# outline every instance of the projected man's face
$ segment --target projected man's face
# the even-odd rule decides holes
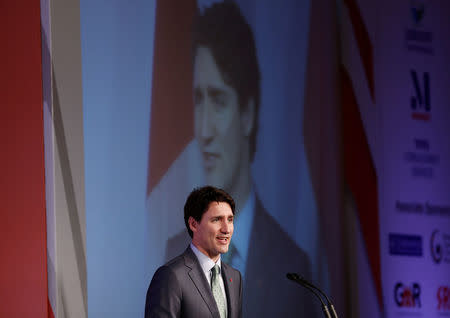
[[[242,168],[241,164],[245,145],[248,141],[239,106],[237,93],[235,89],[225,83],[210,50],[205,47],[198,47],[194,63],[194,103],[195,135],[200,147],[206,179],[207,183],[230,191],[237,179]]]

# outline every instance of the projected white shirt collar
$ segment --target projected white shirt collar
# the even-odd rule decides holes
[[[232,260],[230,265],[237,269],[241,272],[243,279],[245,276],[245,267],[247,259],[249,246],[250,237],[252,229],[253,223],[255,204],[255,192],[252,186],[249,197],[246,202],[241,211],[237,211],[236,215],[234,219],[234,231],[231,243],[237,251],[237,256],[233,256]]]

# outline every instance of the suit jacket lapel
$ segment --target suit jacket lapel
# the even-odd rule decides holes
[[[228,265],[222,262],[222,273],[225,289],[227,300],[228,314],[228,318],[232,318],[237,317],[236,311],[237,309],[238,300],[237,299],[238,295],[236,295],[235,290],[233,283],[230,279],[231,279],[228,269]]]
[[[214,318],[220,318],[220,316],[216,303],[212,294],[211,289],[205,276],[199,263],[197,258],[189,246],[184,253],[185,265],[191,269],[188,273],[190,277],[200,294],[203,299],[207,305],[211,313]]]

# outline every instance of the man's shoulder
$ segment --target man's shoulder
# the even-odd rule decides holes
[[[183,253],[167,261],[163,266],[163,267],[167,267],[173,269],[178,267],[182,265],[184,265],[184,257],[185,253]]]
[[[251,256],[257,259],[263,258],[269,255],[278,261],[276,263],[282,262],[283,263],[289,264],[294,268],[303,268],[307,277],[310,269],[310,264],[308,255],[290,236],[281,226],[268,212],[257,198],[255,207],[255,214],[250,244],[252,247]]]
[[[231,274],[234,276],[241,276],[241,274],[239,270],[224,262],[222,262],[221,265],[223,269],[226,273]]]
[[[267,210],[264,207],[258,197],[257,199],[255,209],[254,226],[253,231],[257,231],[262,229],[261,234],[268,239],[268,243],[272,246],[281,247],[291,248],[297,250],[301,253],[305,253],[295,242]]]

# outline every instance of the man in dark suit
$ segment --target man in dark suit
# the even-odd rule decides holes
[[[307,291],[287,280],[285,275],[289,272],[297,272],[306,277],[310,277],[310,265],[307,256],[283,230],[264,208],[259,200],[256,200],[254,220],[250,237],[248,257],[245,266],[246,275],[243,286],[244,301],[242,311],[245,318],[258,317],[319,317],[318,304]],[[179,251],[179,247],[189,241],[189,235],[185,233],[180,233],[167,241],[166,256],[170,257]]]
[[[297,245],[264,208],[254,189],[250,167],[255,153],[260,95],[260,73],[252,30],[233,1],[225,1],[206,8],[195,20],[193,34],[194,72],[193,76],[195,136],[202,156],[206,183],[222,188],[232,195],[236,203],[236,213],[235,224],[240,229],[234,239],[229,253],[223,256],[228,257],[231,265],[239,270],[244,278],[244,302],[243,309],[244,317],[315,317],[313,298],[298,286],[286,279],[286,272],[298,272],[306,278],[311,278],[311,268],[308,256]],[[166,249],[166,256],[171,257],[180,253],[180,247],[185,245],[189,238],[185,233],[180,233],[169,239]]]
[[[145,318],[183,317],[190,318],[204,318],[208,317],[223,318],[240,318],[242,307],[242,284],[240,272],[221,261],[220,255],[227,252],[234,229],[233,223],[235,208],[234,200],[224,191],[210,186],[193,190],[187,199],[184,209],[184,218],[187,229],[192,241],[184,253],[170,261],[155,272],[147,293],[145,312]]]

